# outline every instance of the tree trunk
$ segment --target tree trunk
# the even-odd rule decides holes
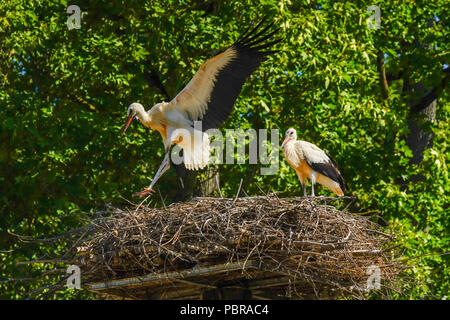
[[[173,202],[182,202],[189,201],[193,197],[196,181],[197,171],[187,170],[184,163],[177,165],[172,162],[171,165],[174,169],[176,173],[178,186],[177,190],[173,199]]]
[[[410,132],[406,138],[406,142],[410,149],[412,150],[413,156],[410,161],[411,164],[420,164],[423,159],[424,151],[432,147],[433,141],[433,132],[428,130],[424,129],[424,125],[427,122],[436,120],[436,99],[432,100],[426,107],[419,111],[414,110],[413,106],[417,105],[420,98],[413,99],[410,100],[411,109],[409,117],[409,124]],[[415,96],[422,97],[428,94],[425,89],[422,83],[417,83],[410,87],[406,85],[403,89],[406,89],[408,94],[411,93]]]
[[[195,193],[199,196],[207,196],[211,195],[214,191],[218,190],[218,188],[220,184],[219,171],[217,167],[217,166],[213,167],[207,167],[203,172],[205,175],[205,179],[198,180],[198,188]]]
[[[176,173],[177,178],[178,186],[177,190],[173,199],[173,202],[184,202],[189,200],[196,196],[207,196],[211,194],[218,189],[219,181],[219,172],[217,167],[208,167],[202,171],[187,170],[183,163],[179,165],[172,163],[171,164]],[[197,177],[199,173],[203,173],[206,175],[206,179],[201,180]]]

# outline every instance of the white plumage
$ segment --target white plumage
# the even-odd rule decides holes
[[[171,132],[171,143],[175,143],[183,149],[183,161],[187,169],[192,170],[196,170],[204,168],[208,164],[210,155],[210,143],[209,138],[207,133],[202,132],[198,130],[181,128],[177,128]]]
[[[342,192],[348,188],[334,160],[317,146],[307,141],[297,140],[297,134],[295,129],[290,128],[286,131],[286,135],[281,147],[283,148],[283,154],[290,165],[295,171],[302,185],[304,192],[304,196],[306,196],[306,180],[308,177],[311,181],[312,187],[312,196],[314,196],[314,184],[317,182],[329,189],[339,196],[343,196],[345,194]]]
[[[127,118],[121,134],[124,134],[134,117],[138,117],[144,125],[160,132],[163,139],[166,155],[150,186],[138,195],[142,196],[152,191],[153,186],[159,178],[170,166],[169,151],[172,144],[178,144],[183,150],[183,160],[187,169],[195,170],[203,168],[208,164],[210,147],[208,135],[204,132],[211,128],[216,128],[227,119],[246,79],[268,56],[277,51],[263,51],[281,40],[266,41],[279,30],[267,32],[274,24],[262,27],[264,19],[253,28],[249,28],[234,44],[221,53],[204,62],[194,76],[178,95],[169,102],[162,102],[155,105],[147,113],[141,104],[133,103],[128,107]],[[201,129],[197,130],[195,121],[201,121]]]

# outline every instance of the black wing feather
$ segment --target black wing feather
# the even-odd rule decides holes
[[[326,154],[328,156],[329,160],[330,161],[324,162],[314,162],[310,161],[307,159],[305,159],[309,166],[315,171],[321,174],[326,176],[339,184],[342,190],[343,191],[348,190],[348,187],[342,175],[341,174],[335,161],[330,155]]]
[[[202,130],[205,131],[211,128],[217,128],[227,119],[231,112],[234,104],[246,80],[259,66],[266,58],[270,54],[279,52],[275,50],[267,51],[260,51],[274,45],[283,39],[279,39],[264,43],[264,42],[275,34],[280,29],[266,33],[274,24],[270,24],[259,31],[265,20],[263,19],[252,29],[248,28],[246,32],[231,46],[236,52],[236,56],[220,71],[216,77],[216,82],[212,91],[206,112],[203,116],[202,121]]]

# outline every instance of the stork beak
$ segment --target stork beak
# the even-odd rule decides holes
[[[286,136],[282,143],[281,148],[282,150],[284,148],[285,144],[289,141],[290,141],[289,137]]]
[[[129,126],[130,125],[133,118],[133,116],[128,116],[126,119],[125,124],[121,132],[121,136],[123,136]]]

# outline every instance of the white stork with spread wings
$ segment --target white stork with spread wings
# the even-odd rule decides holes
[[[271,31],[273,24],[263,27],[264,19],[253,28],[250,28],[231,46],[224,51],[204,62],[191,80],[181,92],[172,101],[158,103],[147,112],[140,103],[132,103],[128,108],[126,121],[122,131],[122,136],[135,116],[146,126],[158,131],[163,138],[166,154],[162,163],[149,187],[136,195],[143,196],[151,192],[154,185],[159,178],[170,166],[169,154],[171,145],[177,143],[183,150],[183,158],[186,168],[192,170],[201,169],[207,165],[209,158],[209,139],[206,130],[220,126],[228,117],[245,81],[270,54],[277,52],[272,50],[265,50],[282,40],[280,39],[268,41],[279,29]],[[201,121],[201,131],[194,127],[194,121]]]
[[[317,146],[307,141],[297,140],[297,134],[295,129],[289,128],[286,132],[285,138],[281,146],[284,155],[289,164],[295,171],[302,185],[305,197],[307,196],[306,189],[306,180],[308,177],[311,181],[312,187],[312,196],[314,196],[314,185],[316,181],[329,189],[339,196],[343,196],[344,195],[343,191],[347,190],[347,185],[338,168],[336,163],[331,156],[327,154]]]

